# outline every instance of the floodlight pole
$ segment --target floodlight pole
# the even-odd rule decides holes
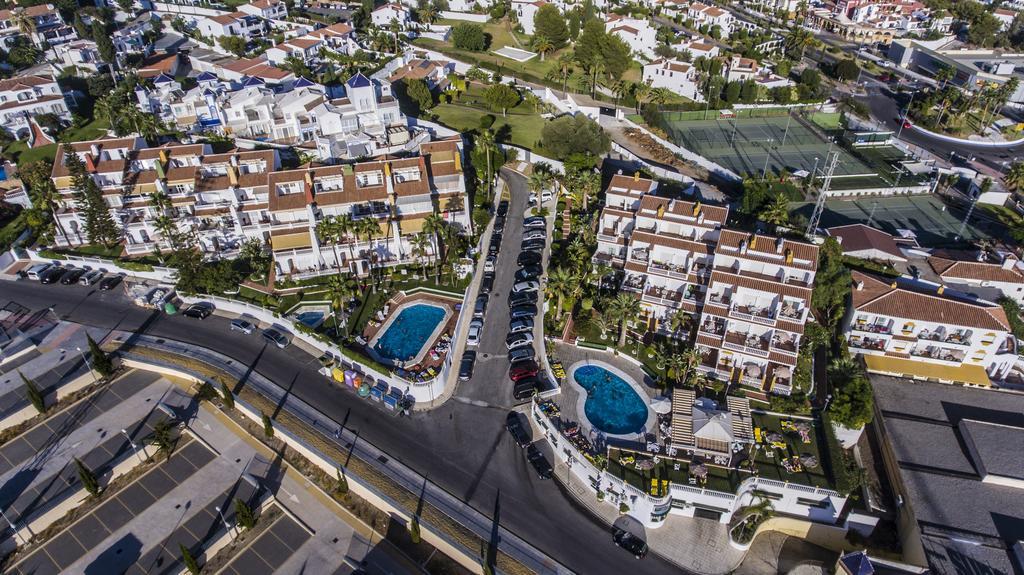
[[[790,110],[788,117],[787,122],[782,140],[780,145],[784,147],[788,134],[788,130],[789,130],[793,112]]]

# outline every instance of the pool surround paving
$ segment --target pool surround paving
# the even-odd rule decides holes
[[[450,306],[441,302],[419,299],[415,299],[402,303],[394,310],[390,314],[381,327],[369,342],[366,347],[367,352],[376,360],[387,365],[402,367],[420,364],[427,352],[431,349],[442,332],[447,326],[454,312]],[[441,309],[445,312],[443,316],[421,346],[419,350],[411,359],[403,361],[386,357],[377,352],[376,346],[380,339],[385,335],[402,312],[413,307],[422,305],[431,306]]]
[[[577,389],[576,412],[579,424],[587,436],[591,436],[591,430],[602,435],[606,438],[631,441],[635,441],[640,433],[657,433],[657,418],[650,404],[650,397],[646,390],[630,376],[623,371],[603,361],[586,359],[578,361],[570,366],[566,371],[566,377]],[[575,370],[586,366],[593,366],[601,368],[615,375],[627,383],[645,405],[647,412],[647,418],[640,432],[627,434],[613,434],[600,429],[590,421],[585,412],[585,406],[590,394],[575,378]]]

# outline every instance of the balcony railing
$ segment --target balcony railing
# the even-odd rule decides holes
[[[910,354],[917,357],[921,357],[929,359],[957,363],[964,361],[965,354],[964,353],[946,349],[940,347],[930,346],[922,348],[920,346],[916,346],[910,350]]]
[[[706,322],[701,323],[699,331],[705,333],[721,337],[725,331],[725,322],[704,321]]]
[[[134,255],[135,254],[151,253],[156,247],[156,242],[136,242],[138,243],[126,244],[125,248],[126,253]]]
[[[645,288],[646,280],[646,276],[640,275],[631,275],[626,277],[622,284],[622,290],[637,293],[643,293]]]
[[[886,341],[881,339],[855,337],[849,340],[849,346],[854,348],[879,351],[884,351],[886,346]]]
[[[972,332],[958,332],[947,333],[942,329],[934,331],[922,330],[917,336],[919,340],[926,341],[933,341],[962,346],[969,346]]]
[[[776,322],[770,309],[766,308],[757,308],[745,305],[735,304],[730,307],[729,316],[738,319],[765,325],[774,326]]]
[[[729,294],[721,293],[711,293],[708,297],[708,302],[715,304],[728,306],[731,302],[731,297]]]
[[[672,308],[681,308],[682,294],[678,292],[649,288],[643,295],[642,300],[647,302],[666,306]]]
[[[875,323],[856,321],[853,324],[852,328],[857,331],[890,335],[892,334],[893,323],[891,320],[886,323]]]
[[[772,349],[777,349],[791,353],[796,353],[797,350],[797,346],[794,339],[786,338],[777,335],[772,338],[771,345]]]
[[[763,357],[767,357],[768,354],[769,342],[763,337],[753,334],[734,332],[727,332],[723,343],[723,347],[736,351]]]
[[[672,264],[668,264],[661,262],[651,261],[648,265],[648,272],[663,275],[674,278],[681,279],[686,279],[687,275],[686,267]]]

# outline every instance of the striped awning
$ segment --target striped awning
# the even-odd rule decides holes
[[[923,361],[865,354],[864,359],[869,372],[886,374],[900,377],[904,376],[983,386],[990,386],[991,382],[984,368],[980,365],[964,364],[956,367]]]
[[[271,237],[271,242],[273,251],[278,251],[309,248],[312,247],[312,241],[308,231],[303,232],[276,236]]]

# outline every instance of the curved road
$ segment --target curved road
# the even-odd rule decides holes
[[[214,315],[202,321],[140,309],[119,292],[101,292],[91,287],[38,284],[27,280],[16,282],[0,282],[0,304],[10,299],[35,311],[52,306],[61,318],[102,328],[139,331],[212,349],[249,366],[348,428],[491,518],[498,509],[501,524],[577,573],[629,573],[678,574],[684,571],[652,554],[641,563],[612,544],[609,527],[593,517],[554,481],[540,481],[521,450],[514,445],[504,428],[508,384],[502,369],[477,367],[476,377],[458,388],[455,399],[434,410],[400,418],[329,384],[318,372],[318,361],[295,346],[282,350],[264,345],[262,338],[229,331],[228,320]],[[488,317],[487,328],[504,334],[506,318],[504,298],[492,298],[493,318]],[[526,183],[517,175],[509,180],[514,206],[525,206]],[[519,231],[510,225],[505,233],[518,241]],[[507,293],[507,285],[494,290]],[[486,363],[503,364],[501,358]]]

